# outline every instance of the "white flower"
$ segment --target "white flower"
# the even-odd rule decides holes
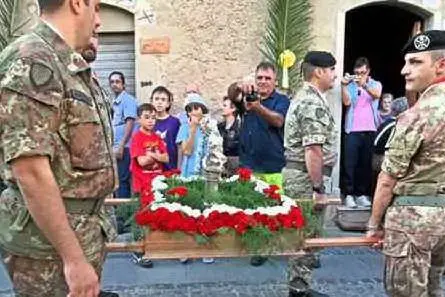
[[[163,192],[155,191],[154,194],[154,200],[157,201],[164,201],[165,199],[163,194],[161,193]]]
[[[227,182],[234,182],[238,180],[239,180],[239,175],[234,175],[224,180]]]
[[[152,182],[152,186],[153,190],[158,191],[164,190],[168,188],[168,185],[161,180],[163,179],[159,179],[156,177]]]

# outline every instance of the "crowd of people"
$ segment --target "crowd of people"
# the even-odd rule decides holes
[[[1,193],[0,222],[0,244],[2,257],[17,296],[43,296],[98,297],[100,290],[100,279],[105,256],[105,242],[114,240],[116,235],[102,202],[113,193],[121,198],[137,193],[155,176],[166,170],[179,168],[183,177],[202,175],[202,160],[207,151],[205,119],[209,117],[210,107],[195,85],[187,86],[184,109],[177,117],[170,114],[174,96],[165,86],[154,88],[148,103],[141,104],[125,90],[125,76],[118,70],[109,74],[109,85],[115,97],[110,101],[89,65],[96,57],[100,1],[39,0],[41,19],[33,31],[9,45],[0,55],[0,159],[1,177],[7,185]],[[375,239],[385,255],[385,290],[391,296],[443,296],[441,278],[445,268],[445,164],[443,154],[445,149],[445,31],[431,30],[413,36],[403,49],[405,64],[401,73],[406,79],[406,91],[420,94],[409,109],[406,98],[393,99],[390,94],[382,94],[382,84],[370,77],[370,64],[366,58],[357,58],[352,75],[346,74],[341,80],[342,101],[347,108],[345,127],[346,138],[345,155],[346,178],[345,203],[351,207],[369,207],[373,196],[372,214],[368,223],[367,236]],[[274,64],[264,61],[255,68],[255,83],[236,82],[228,87],[227,94],[221,101],[223,120],[218,126],[228,161],[224,174],[229,177],[240,167],[249,167],[256,177],[279,187],[282,193],[295,198],[312,198],[312,216],[321,218],[327,202],[324,182],[337,162],[338,126],[329,107],[327,92],[336,85],[336,59],[330,52],[309,51],[300,65],[304,83],[291,100],[276,88],[277,71]],[[324,296],[310,289],[312,269],[318,265],[313,253],[289,258],[289,296]],[[138,264],[150,266],[152,261],[135,255]],[[254,257],[251,265],[262,265],[268,258]],[[378,176],[373,195],[372,171]],[[100,296],[118,296],[103,291]],[[202,259],[208,264],[213,259]]]

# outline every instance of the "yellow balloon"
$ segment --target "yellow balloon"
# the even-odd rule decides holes
[[[280,54],[279,59],[279,60],[281,67],[285,68],[289,68],[293,66],[294,65],[296,61],[296,57],[294,53],[292,51],[288,50],[285,50]]]

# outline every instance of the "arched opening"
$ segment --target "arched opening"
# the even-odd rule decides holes
[[[101,24],[99,36],[99,45],[97,59],[92,66],[98,77],[102,86],[108,89],[108,75],[113,71],[119,71],[124,74],[126,81],[126,90],[134,96],[136,87],[135,66],[135,44],[134,33],[135,29],[134,20],[134,14],[119,7],[105,3],[101,3],[100,15],[102,24]]]
[[[381,1],[379,2],[372,2],[352,9],[346,12],[345,16],[343,66],[343,73],[347,72],[352,73],[355,60],[359,57],[363,56],[369,58],[371,69],[371,76],[382,83],[384,93],[391,93],[396,97],[405,96],[404,80],[400,73],[404,62],[401,50],[406,43],[415,31],[424,30],[433,14],[417,6],[399,1]],[[344,158],[348,156],[344,149],[345,139],[344,126],[345,108],[343,108],[342,117],[341,149],[340,172],[340,188],[344,194],[345,184],[344,185],[345,177]]]
[[[383,91],[391,93],[396,97],[404,95],[404,81],[399,72],[403,66],[403,58],[401,54],[401,49],[411,36],[414,28],[420,26],[421,31],[422,30],[428,17],[428,13],[416,7],[398,2],[387,1],[376,4],[368,4],[346,12],[345,33],[344,62],[344,71],[351,73],[355,59],[361,56],[365,56],[370,60],[371,66],[371,76],[383,83]]]

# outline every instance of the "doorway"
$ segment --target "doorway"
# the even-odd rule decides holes
[[[350,11],[346,14],[346,18],[344,58],[344,65],[345,72],[352,73],[352,69],[356,58],[364,56],[369,59],[371,66],[371,76],[382,83],[384,93],[391,93],[395,97],[404,96],[404,80],[400,73],[403,66],[403,57],[401,53],[402,48],[412,35],[413,27],[420,22],[421,26],[420,30],[423,30],[424,18],[421,16],[399,7],[384,5],[371,5],[357,8]]]
[[[371,70],[371,77],[381,82],[383,86],[383,93],[391,93],[395,98],[405,96],[404,79],[400,74],[404,61],[401,51],[403,47],[413,34],[414,31],[423,31],[427,17],[430,17],[418,8],[411,5],[391,2],[387,1],[376,4],[370,4],[358,7],[347,12],[345,18],[345,32],[344,55],[343,66],[344,72],[352,73],[355,60],[359,57],[367,57],[370,62]],[[344,193],[344,155],[345,157],[344,144],[345,134],[342,132],[341,143],[340,184],[340,191]],[[345,108],[343,108],[342,117],[342,131],[344,131],[344,126]]]

